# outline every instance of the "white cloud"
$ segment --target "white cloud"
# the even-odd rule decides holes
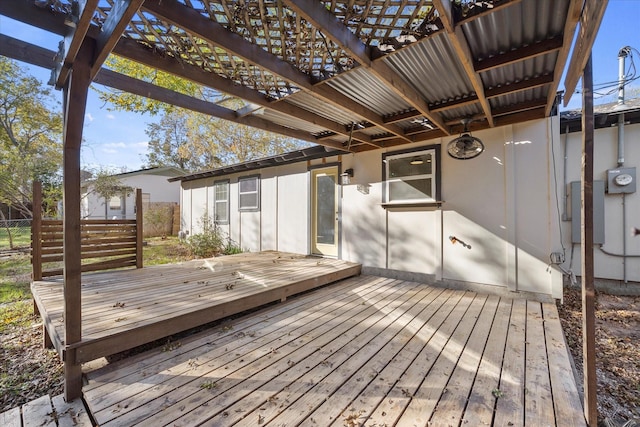
[[[115,118],[116,117],[112,114],[107,114],[106,117],[107,119],[114,120]]]
[[[93,116],[89,113],[86,113],[85,115],[85,119],[90,123],[94,121],[94,120]]]
[[[110,148],[114,148],[112,149],[119,148],[125,148],[128,146],[123,142],[115,142],[113,143],[107,143],[103,144],[103,147]]]

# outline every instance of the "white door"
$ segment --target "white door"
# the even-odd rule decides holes
[[[338,226],[338,166],[319,169],[315,169],[311,171],[311,211],[312,209],[311,229],[312,253],[322,255],[336,257],[338,256],[339,227]]]

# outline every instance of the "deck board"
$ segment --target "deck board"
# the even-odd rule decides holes
[[[423,284],[369,276],[354,277],[230,321],[182,340],[181,345],[169,351],[155,350],[105,366],[87,375],[88,383],[83,390],[87,406],[100,426],[230,426],[283,425],[320,426],[364,425],[369,426],[440,425],[585,425],[575,384],[565,370],[570,362],[555,307],[550,304],[434,287]]]
[[[82,275],[82,341],[69,346],[64,343],[62,280],[39,281],[32,284],[32,291],[50,337],[59,353],[71,351],[77,362],[84,362],[115,353],[271,302],[285,299],[294,294],[359,274],[361,265],[344,261],[269,251],[257,253],[248,253],[205,260],[197,260],[174,265],[86,274]]]

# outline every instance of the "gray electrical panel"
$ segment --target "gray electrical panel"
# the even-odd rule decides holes
[[[594,244],[605,244],[604,221],[604,207],[605,181],[594,181],[593,188]],[[571,196],[572,243],[581,243],[581,208],[582,204],[581,195],[581,181],[570,182]]]

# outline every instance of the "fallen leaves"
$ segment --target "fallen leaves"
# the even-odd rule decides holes
[[[640,416],[640,344],[640,297],[620,296],[598,293],[596,305],[596,364],[598,384],[598,407],[601,419],[620,417],[628,419]],[[564,295],[564,304],[558,306],[561,321],[570,350],[575,362],[579,377],[582,377],[582,328],[581,289],[573,287],[566,287]]]

